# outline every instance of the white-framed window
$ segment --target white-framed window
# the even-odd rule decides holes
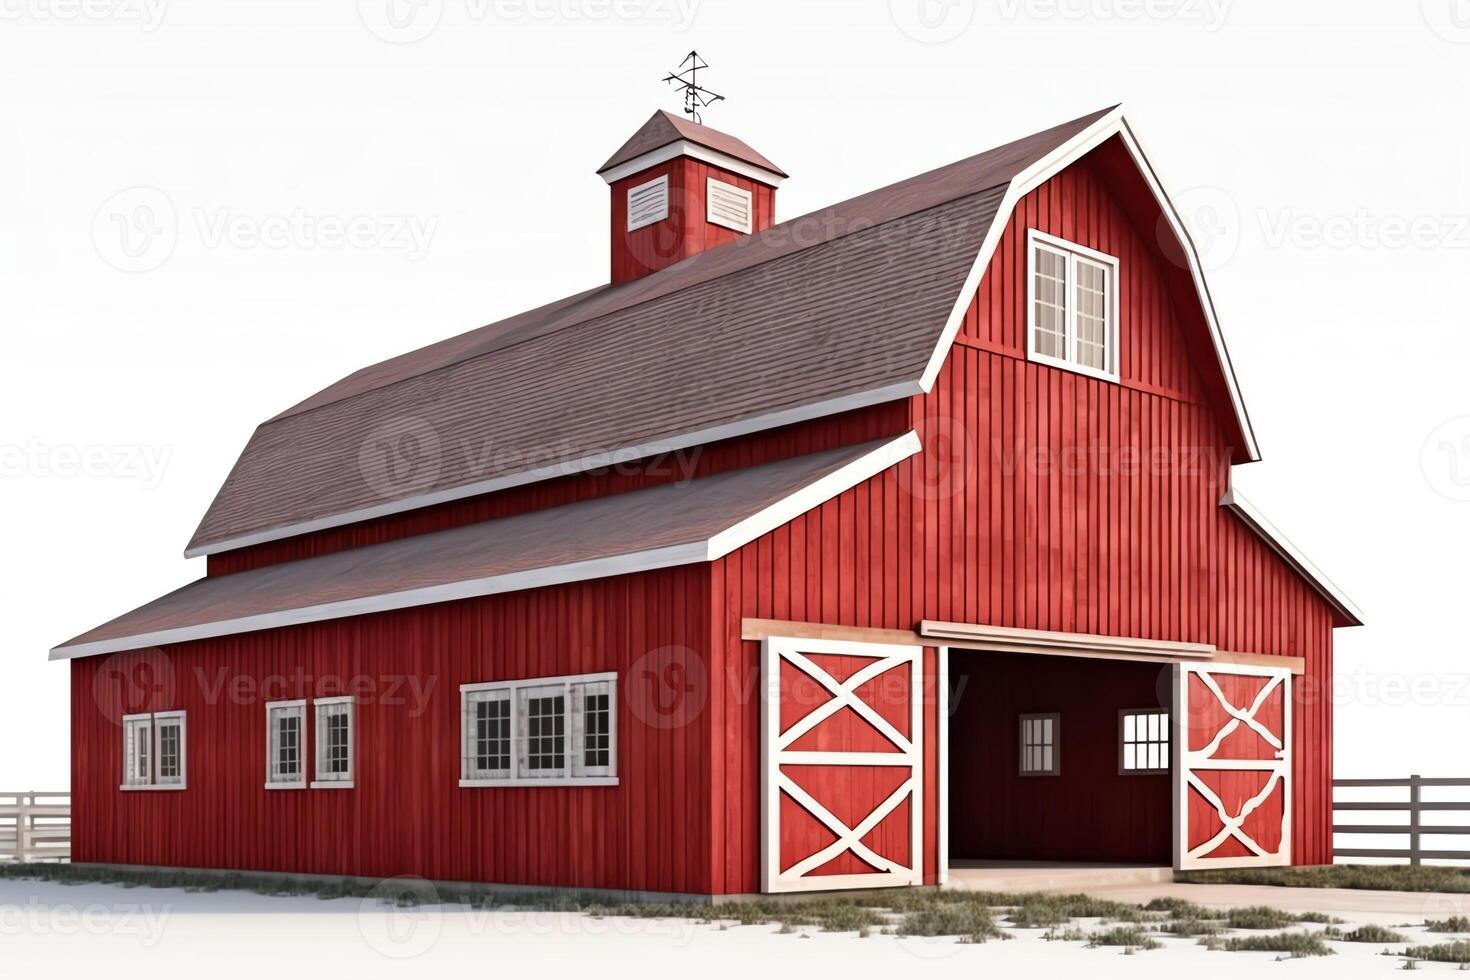
[[[1031,229],[1028,234],[1027,299],[1028,354],[1031,359],[1113,382],[1118,378],[1118,260],[1114,257]]]
[[[627,191],[627,213],[626,230],[630,232],[658,222],[666,218],[669,213],[669,178],[667,174],[631,188]]]
[[[306,700],[266,703],[267,744],[266,789],[297,789],[306,787]]]
[[[1141,774],[1166,773],[1170,771],[1170,717],[1168,712],[1160,709],[1126,709],[1120,712],[1120,774]]]
[[[617,718],[616,673],[599,674],[462,685],[461,690],[461,786],[617,785]]]
[[[352,697],[314,699],[315,761],[314,778],[310,785],[314,788],[352,788],[354,784],[354,737],[355,707]]]
[[[753,223],[753,195],[750,191],[712,177],[707,179],[707,222],[746,234],[751,234]]]
[[[1020,773],[1024,776],[1059,775],[1059,744],[1060,716],[1057,712],[1020,715]]]
[[[186,788],[187,754],[186,711],[180,710],[123,716],[123,780],[120,788],[124,790],[181,790]]]

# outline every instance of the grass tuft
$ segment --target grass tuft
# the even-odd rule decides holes
[[[1121,926],[1095,933],[1088,936],[1090,947],[1105,946],[1121,946],[1131,950],[1139,949],[1150,950],[1161,948],[1163,944],[1135,925]]]
[[[1222,922],[1216,920],[1200,919],[1172,919],[1158,926],[1160,932],[1181,937],[1193,937],[1216,936],[1226,931],[1225,926]]]
[[[1406,942],[1406,936],[1384,926],[1373,924],[1368,924],[1347,932],[1331,927],[1324,931],[1324,936],[1329,939],[1353,943],[1386,944]]]
[[[1229,928],[1234,929],[1258,930],[1281,929],[1296,923],[1296,917],[1290,913],[1267,906],[1251,906],[1231,909],[1226,914],[1226,921]]]
[[[1244,884],[1292,887],[1338,888],[1423,892],[1470,893],[1470,868],[1419,865],[1359,865],[1343,864],[1299,867],[1226,869],[1175,873],[1175,882],[1206,884]]]
[[[1431,920],[1426,923],[1426,931],[1438,933],[1461,933],[1470,932],[1470,918],[1463,916],[1453,916],[1444,920]]]
[[[963,941],[978,943],[993,939],[1004,939],[1010,937],[996,925],[991,911],[987,906],[976,904],[953,904],[933,902],[927,905],[909,910],[903,916],[896,929],[897,935],[922,937],[957,936]]]
[[[1464,964],[1470,963],[1470,942],[1460,941],[1457,942],[1407,948],[1404,954],[1411,962],[1415,960]]]
[[[1292,958],[1333,955],[1334,951],[1326,945],[1320,933],[1298,932],[1283,932],[1274,934],[1219,938],[1207,938],[1201,942],[1210,950],[1275,952],[1285,954]]]

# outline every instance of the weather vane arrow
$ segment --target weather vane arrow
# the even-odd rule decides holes
[[[680,64],[678,70],[670,73],[662,80],[683,90],[684,112],[694,123],[703,123],[698,111],[719,101],[724,101],[724,97],[699,85],[697,81],[697,73],[700,69],[709,67],[708,63],[702,60],[697,52],[692,50]]]

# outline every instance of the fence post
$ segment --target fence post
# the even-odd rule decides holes
[[[1421,849],[1421,785],[1422,775],[1415,774],[1410,776],[1410,806],[1409,841],[1410,865],[1418,865],[1422,864]]]
[[[16,843],[16,858],[19,863],[29,863],[29,854],[32,844],[31,838],[33,823],[33,817],[30,811],[34,803],[34,793],[26,795],[18,795],[17,800],[17,814],[15,823]]]

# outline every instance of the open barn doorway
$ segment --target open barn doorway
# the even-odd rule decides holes
[[[973,651],[951,647],[948,656],[949,703],[947,777],[948,859],[954,876],[969,868],[1107,867],[1165,869],[1172,863],[1174,817],[1170,741],[1173,691],[1171,665],[1076,657]]]

